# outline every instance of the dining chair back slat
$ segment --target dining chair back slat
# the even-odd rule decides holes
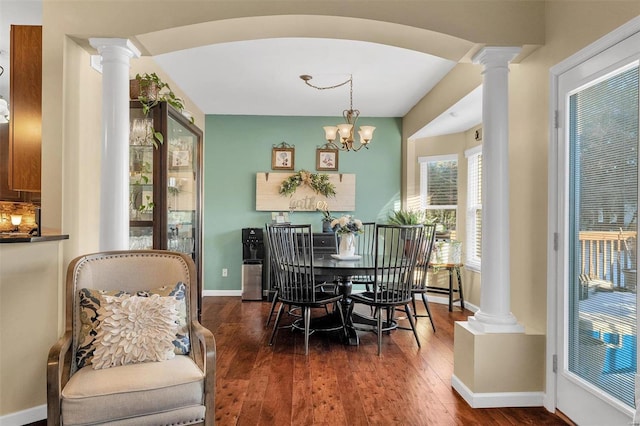
[[[308,341],[310,333],[310,308],[326,307],[327,305],[338,301],[343,296],[332,293],[327,293],[315,284],[313,249],[313,235],[311,231],[311,225],[271,225],[266,225],[270,253],[273,257],[272,266],[278,287],[277,294],[278,300],[281,304],[277,314],[270,342],[272,345],[275,338],[282,312],[285,305],[301,308],[305,337],[305,354],[308,354]],[[344,332],[344,318],[340,327]]]
[[[435,324],[433,320],[428,302],[427,292],[429,263],[435,242],[436,232],[436,224],[424,225],[424,242],[420,251],[415,272],[413,275],[414,280],[412,288],[413,297],[412,301],[414,318],[417,320],[420,317],[427,317],[430,319],[433,331],[436,332]],[[421,297],[427,314],[418,314],[416,309],[415,298],[418,293]]]
[[[418,226],[376,225],[376,250],[379,254],[376,258],[375,286],[372,290],[374,294],[374,300],[387,303],[402,303],[411,299],[411,292],[414,280],[414,271],[419,258],[420,250],[424,243],[424,227]]]
[[[397,323],[393,317],[395,308],[403,306],[418,346],[420,347],[420,343],[415,326],[413,315],[410,306],[412,299],[412,291],[415,279],[416,266],[421,258],[421,252],[425,246],[424,225],[386,225],[378,224],[375,228],[375,267],[374,280],[371,288],[364,292],[352,294],[351,298],[356,303],[360,303],[372,307],[375,311],[377,326],[375,330],[378,336],[378,355],[381,355],[383,331],[398,328]],[[386,322],[382,321],[383,310],[387,312]]]

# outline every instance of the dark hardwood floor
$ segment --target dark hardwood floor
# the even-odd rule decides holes
[[[418,327],[422,348],[418,349],[411,331],[397,330],[383,337],[383,354],[378,358],[375,334],[360,332],[361,342],[359,347],[344,346],[336,333],[315,333],[310,338],[310,354],[305,358],[303,333],[280,329],[274,347],[267,345],[271,329],[264,328],[269,306],[268,302],[244,302],[234,297],[204,297],[202,323],[214,333],[217,345],[216,421],[218,425],[515,425],[566,425],[561,418],[546,411],[543,407],[526,408],[473,409],[450,387],[453,368],[453,322],[467,318],[472,312],[448,311],[446,305],[431,303],[437,330],[433,332],[427,318],[419,318]],[[418,303],[418,312],[425,309]]]
[[[372,333],[360,332],[361,344],[357,347],[343,346],[337,334],[315,333],[310,338],[310,355],[305,357],[302,333],[283,329],[279,331],[275,346],[268,345],[271,328],[264,328],[270,304],[266,302],[242,302],[239,297],[204,297],[202,323],[214,333],[217,351],[216,425],[231,425],[442,425],[566,425],[562,419],[541,407],[518,408],[473,409],[450,387],[453,368],[453,322],[467,318],[472,312],[448,311],[446,305],[431,303],[437,331],[433,332],[427,318],[419,318],[418,325],[422,348],[418,349],[411,331],[397,330],[383,337],[383,354],[378,358],[376,336]],[[424,309],[419,302],[417,311],[424,314]],[[45,426],[45,420],[32,425]]]

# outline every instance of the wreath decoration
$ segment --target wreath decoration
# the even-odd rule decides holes
[[[311,173],[305,170],[300,170],[282,182],[279,191],[280,195],[285,196],[290,196],[301,186],[306,184],[315,192],[326,197],[336,196],[335,187],[329,180],[329,174],[317,174]]]

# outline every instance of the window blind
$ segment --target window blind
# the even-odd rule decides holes
[[[467,267],[476,270],[480,271],[481,261],[482,229],[482,195],[481,191],[482,183],[482,156],[481,145],[464,152],[467,159],[467,213],[466,236],[467,246],[465,263]]]
[[[455,231],[456,227],[456,215],[458,199],[458,156],[454,154],[453,155],[422,157],[419,158],[420,166],[420,183],[421,207],[426,210],[426,215],[427,219],[433,219],[444,226],[447,231]]]
[[[638,173],[638,123],[639,117],[638,64],[636,63],[579,89],[569,97],[570,187],[570,231],[571,253],[568,344],[569,370],[596,387],[601,389],[630,406],[634,407],[634,375],[636,371],[636,316]],[[608,238],[617,241],[608,243]]]

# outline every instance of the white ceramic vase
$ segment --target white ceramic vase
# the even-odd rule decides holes
[[[356,239],[354,233],[347,233],[345,234],[341,234],[340,238],[339,251],[339,255],[343,257],[354,256],[355,252],[356,244]]]

